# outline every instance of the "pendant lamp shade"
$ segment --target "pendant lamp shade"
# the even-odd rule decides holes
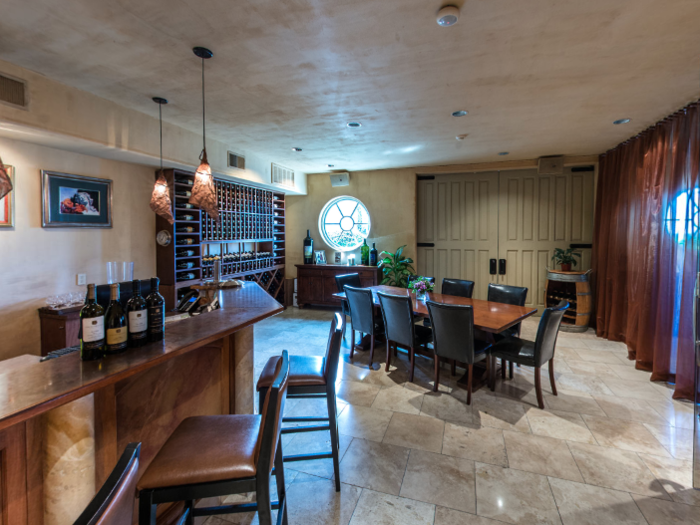
[[[153,101],[159,104],[160,141],[160,171],[153,190],[150,203],[150,208],[158,215],[164,218],[172,225],[174,221],[172,210],[172,204],[168,184],[163,172],[162,131],[162,105],[169,103],[166,99],[154,96]]]
[[[210,58],[214,55],[210,50],[200,47],[196,47],[192,50],[202,61],[202,98],[203,120],[203,149],[199,157],[200,163],[195,175],[194,183],[189,201],[192,204],[207,212],[215,221],[219,221],[219,214],[217,202],[217,196],[211,169],[207,159],[206,144],[205,91],[204,60]]]
[[[0,199],[6,196],[13,188],[12,183],[5,167],[1,159],[0,160]]]

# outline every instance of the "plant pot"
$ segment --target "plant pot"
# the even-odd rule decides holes
[[[567,272],[571,271],[571,264],[561,264],[561,271]]]

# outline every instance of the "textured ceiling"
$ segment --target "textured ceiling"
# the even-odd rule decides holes
[[[194,131],[201,127],[200,68],[190,49],[197,44],[211,48],[216,56],[207,63],[208,132],[236,148],[257,152],[296,169],[309,172],[325,171],[327,163],[349,170],[501,160],[496,153],[509,150],[509,160],[556,154],[599,154],[700,96],[700,0],[472,0],[461,3],[461,19],[455,27],[441,28],[434,21],[440,2],[428,0],[25,0],[2,0],[0,7],[0,58],[145,113],[157,114],[152,95],[170,99],[164,119]],[[468,109],[469,115],[459,119],[449,116],[456,109]],[[612,120],[631,117],[631,124],[613,127]],[[355,131],[344,126],[352,119],[364,125]],[[454,136],[467,133],[467,139],[459,143]],[[304,148],[302,153],[292,153],[292,146]]]

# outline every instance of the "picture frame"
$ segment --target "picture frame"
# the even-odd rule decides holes
[[[42,170],[42,228],[112,228],[112,180],[93,177],[69,174],[45,170]]]
[[[5,164],[5,168],[10,178],[13,187],[12,191],[0,200],[0,228],[14,228],[15,224],[15,201],[14,196],[16,192],[16,184],[14,174],[14,167]]]
[[[321,250],[317,251],[314,251],[314,263],[318,265],[323,265],[327,264],[325,255],[325,251]]]

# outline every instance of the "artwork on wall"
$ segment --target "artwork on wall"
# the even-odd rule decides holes
[[[0,199],[0,228],[14,228],[14,197],[15,191],[11,191]],[[13,187],[15,186],[14,174],[14,170],[13,166],[3,165],[9,177]]]
[[[42,170],[42,227],[49,228],[77,227],[84,228],[112,228],[112,180],[68,174]]]

